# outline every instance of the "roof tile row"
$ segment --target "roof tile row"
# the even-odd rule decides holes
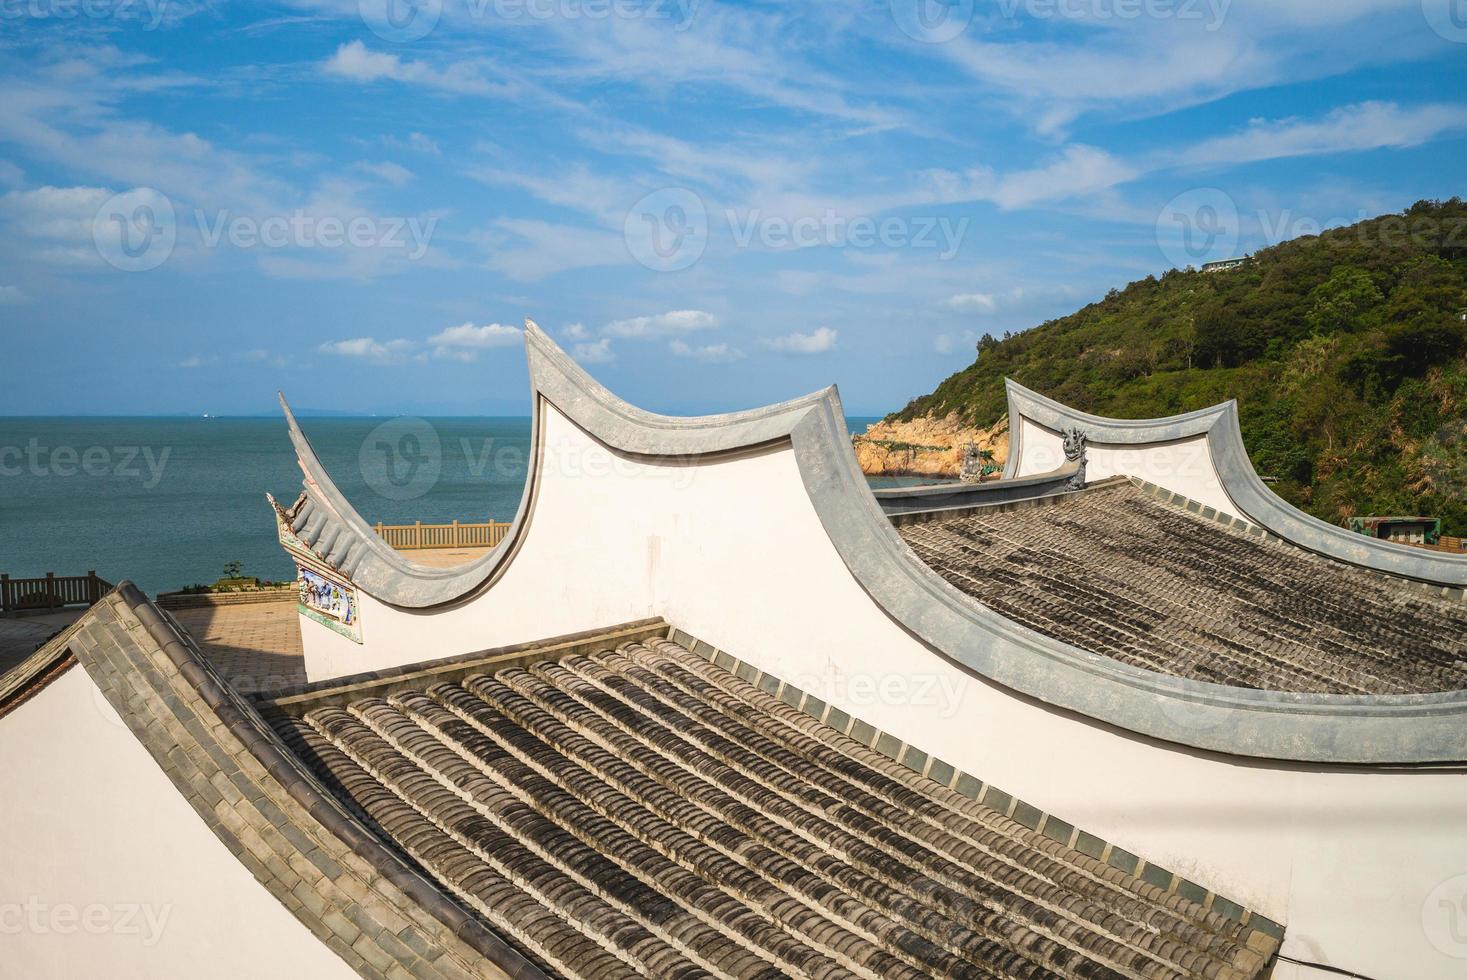
[[[1257,975],[1265,960],[1241,924],[1147,884],[975,804],[954,807],[948,790],[904,768],[895,776],[876,753],[666,639],[507,670],[340,704],[298,705],[300,716],[279,718],[277,728],[328,784],[405,853],[549,970],[566,976],[901,977],[1242,977]]]
[[[1369,695],[1447,692],[1467,688],[1467,603],[1424,591],[1159,501],[1128,482],[1122,481],[1055,500],[1049,506],[1017,506],[902,522],[898,531],[920,558],[953,585],[1003,616],[1080,648],[1161,673],[1239,687],[1288,692]]]

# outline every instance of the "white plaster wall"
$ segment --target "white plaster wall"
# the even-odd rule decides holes
[[[970,674],[913,638],[873,603],[844,565],[808,500],[789,447],[700,465],[655,466],[618,459],[553,410],[547,412],[544,478],[523,549],[499,584],[465,606],[436,613],[408,614],[362,599],[364,648],[302,621],[313,678],[542,638],[659,614],[703,640],[770,671],[1040,807],[1288,925],[1287,951],[1298,959],[1329,964],[1376,978],[1467,976],[1467,960],[1444,955],[1430,942],[1424,909],[1439,883],[1467,870],[1467,775],[1440,772],[1328,771],[1213,758],[1127,736],[1021,699]]]
[[[1087,480],[1096,481],[1118,475],[1137,477],[1236,517],[1245,517],[1227,495],[1216,472],[1208,447],[1206,434],[1185,439],[1134,446],[1090,442],[1087,447]],[[1065,464],[1061,435],[1024,416],[1021,421],[1020,456],[1015,476],[1027,476],[1049,471]]]
[[[82,667],[75,667],[0,723],[0,976],[30,980],[214,978],[312,977],[354,979],[355,973],[290,914],[236,859],[210,831],[120,719]]]

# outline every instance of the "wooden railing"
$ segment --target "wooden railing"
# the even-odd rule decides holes
[[[113,585],[99,578],[93,570],[82,576],[57,576],[49,571],[44,577],[12,579],[8,574],[0,574],[0,611],[10,611],[57,608],[74,605],[93,605],[112,589]]]
[[[465,548],[493,548],[503,540],[511,525],[507,522],[463,523],[455,521],[448,524],[426,524],[419,522],[409,525],[392,525],[376,524],[374,530],[390,547],[400,550]]]

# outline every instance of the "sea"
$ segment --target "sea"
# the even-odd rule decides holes
[[[77,575],[92,571],[111,583],[128,577],[149,594],[215,581],[236,561],[245,575],[277,581],[293,578],[294,568],[278,544],[266,492],[288,505],[300,492],[302,478],[281,418],[46,418],[0,417],[0,570],[17,579],[45,574]],[[301,426],[340,489],[368,521],[392,524],[503,521],[514,518],[526,478],[531,426],[528,418],[490,417],[413,419],[302,417]],[[862,432],[875,418],[849,417],[851,432]],[[919,481],[900,478],[872,478],[873,485],[890,486]]]

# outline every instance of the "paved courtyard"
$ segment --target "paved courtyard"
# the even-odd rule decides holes
[[[415,549],[402,552],[404,557],[417,564],[433,567],[452,567],[478,559],[493,549],[486,548],[461,548],[457,549]]]
[[[192,636],[206,655],[236,687],[247,694],[306,683],[302,647],[295,599],[285,601],[175,610],[173,614]],[[426,549],[407,552],[405,556],[417,563],[434,567],[450,567],[472,561],[488,553],[489,549]]]
[[[175,610],[171,613],[190,634],[204,653],[239,690],[248,694],[306,683],[297,607],[293,597],[279,601]],[[41,615],[18,618],[0,618],[0,674],[21,662],[43,642],[78,618],[85,610],[69,609]],[[450,567],[472,561],[488,553],[488,549],[424,549],[405,553],[413,562],[434,567]]]
[[[204,653],[237,688],[246,694],[306,683],[296,601],[292,598],[287,600],[227,606],[173,610],[172,614],[190,633]]]
[[[0,673],[4,673],[24,660],[42,643],[77,619],[84,610],[80,609],[69,609],[52,613],[14,618],[0,618]]]

